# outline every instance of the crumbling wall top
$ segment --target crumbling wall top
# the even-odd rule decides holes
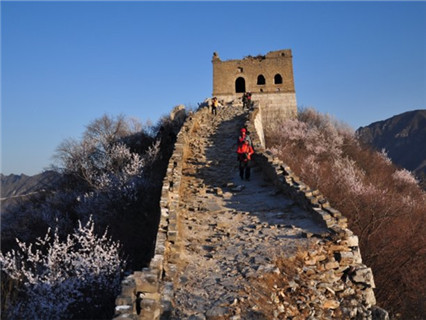
[[[282,49],[284,50],[271,51],[269,52],[265,55],[259,54],[255,56],[249,55],[245,56],[243,59],[239,59],[221,60],[218,53],[214,51],[212,61],[215,62],[226,62],[237,61],[258,60],[263,60],[271,58],[281,58],[283,57],[288,58],[292,58],[292,54],[291,49]]]

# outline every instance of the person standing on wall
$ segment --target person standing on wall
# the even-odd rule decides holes
[[[248,140],[244,140],[244,142],[238,147],[237,151],[239,163],[239,170],[240,178],[243,179],[245,178],[248,182],[250,179],[250,175],[251,157],[254,152],[254,151]]]
[[[243,144],[245,140],[249,141],[250,146],[252,146],[253,147],[251,139],[249,134],[246,128],[241,128],[240,133],[240,135],[238,139],[237,145],[239,146]]]
[[[213,115],[217,115],[217,113],[218,101],[216,97],[213,97],[212,102],[212,106],[211,104],[212,109],[211,111]]]
[[[247,106],[248,101],[248,97],[247,93],[244,93],[242,98],[243,106],[243,111]]]
[[[251,92],[247,92],[247,109],[250,109],[251,107],[252,102],[251,97],[252,99],[252,94]]]

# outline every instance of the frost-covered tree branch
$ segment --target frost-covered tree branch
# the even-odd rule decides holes
[[[111,240],[106,233],[99,237],[94,233],[94,221],[91,217],[85,226],[80,223],[74,233],[62,240],[58,236],[58,229],[53,232],[49,229],[45,237],[37,239],[35,244],[26,244],[17,240],[19,250],[13,250],[4,254],[0,253],[0,260],[2,269],[9,277],[22,283],[22,293],[25,298],[18,301],[13,307],[8,309],[8,319],[66,319],[75,316],[73,308],[77,304],[89,314],[91,309],[101,304],[97,299],[108,296],[115,296],[119,290],[121,274],[126,262],[120,257],[120,244]],[[98,293],[87,295],[88,291]]]

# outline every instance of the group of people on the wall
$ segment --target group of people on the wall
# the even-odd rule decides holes
[[[245,92],[242,97],[243,107],[243,109],[250,109],[252,102],[251,97],[252,99],[252,93],[250,92]]]
[[[252,106],[252,93],[250,92],[245,92],[241,98],[243,105],[243,110],[247,109],[249,110]],[[217,115],[217,113],[219,105],[220,105],[218,100],[217,97],[213,97],[211,100],[210,105],[211,114],[213,115]]]
[[[252,142],[249,134],[246,128],[241,128],[237,143],[237,159],[239,162],[239,174],[241,179],[249,181],[251,174],[251,158],[254,153]],[[245,92],[241,98],[243,103],[243,109],[250,109],[252,105],[252,101],[251,99],[252,95],[251,92]],[[217,115],[219,104],[217,97],[213,97],[210,104],[211,110],[211,114],[215,116]]]
[[[251,159],[254,152],[251,139],[246,128],[240,128],[240,135],[237,142],[238,146],[237,151],[237,158],[239,162],[239,174],[241,179],[249,181],[251,173]]]

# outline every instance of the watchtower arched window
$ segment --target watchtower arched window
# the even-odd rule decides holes
[[[238,77],[235,82],[235,89],[236,93],[244,93],[246,91],[245,84],[245,79],[242,77]]]
[[[282,84],[283,80],[282,81],[282,76],[280,74],[276,74],[274,77],[274,84]]]
[[[265,85],[265,77],[263,75],[259,75],[257,78],[257,85]]]

